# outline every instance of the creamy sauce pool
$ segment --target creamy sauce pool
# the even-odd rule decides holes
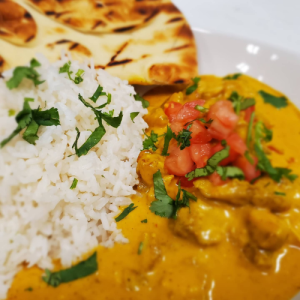
[[[254,205],[235,206],[221,201],[212,201],[200,195],[195,188],[189,190],[198,196],[198,203],[191,203],[191,212],[202,220],[203,240],[202,246],[189,236],[180,235],[173,220],[162,218],[151,213],[149,206],[154,199],[153,188],[147,178],[151,178],[156,169],[163,167],[164,158],[146,152],[144,159],[139,159],[139,170],[148,184],[142,183],[137,188],[141,196],[134,196],[132,200],[138,208],[118,224],[130,242],[124,245],[116,244],[113,249],[97,248],[99,269],[97,273],[82,279],[53,288],[46,285],[41,278],[43,271],[35,267],[22,270],[16,277],[8,295],[8,299],[37,299],[41,300],[54,299],[187,299],[289,299],[300,290],[300,182],[299,178],[291,185],[287,196],[291,202],[291,209],[274,215],[282,220],[288,229],[288,238],[280,249],[271,251],[255,260],[251,260],[244,252],[248,237],[246,233],[246,216]],[[184,102],[195,99],[206,99],[210,104],[220,99],[227,99],[233,90],[246,97],[254,97],[256,101],[256,114],[258,119],[262,119],[273,131],[273,141],[269,144],[277,150],[269,152],[273,166],[291,168],[295,174],[300,175],[299,143],[300,139],[300,113],[291,103],[285,108],[279,109],[264,103],[256,91],[263,90],[277,96],[282,95],[261,83],[244,75],[237,80],[226,81],[212,76],[203,76],[198,90],[189,97],[180,92],[173,94],[175,90],[171,88],[159,89],[150,93],[146,99],[150,102],[149,113],[145,118],[150,127],[148,131],[154,130],[158,135],[165,132],[168,121],[161,107],[171,96],[173,101]],[[169,195],[174,198],[177,191],[174,176],[166,176],[164,178]],[[189,209],[180,210],[179,218],[189,218]],[[141,242],[143,242],[142,254],[137,254]],[[140,222],[147,218],[147,223]]]

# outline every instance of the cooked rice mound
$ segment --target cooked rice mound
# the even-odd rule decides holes
[[[68,267],[99,244],[110,247],[116,242],[124,243],[128,241],[117,227],[114,217],[119,213],[120,206],[131,204],[130,195],[137,193],[132,188],[138,183],[136,171],[137,158],[142,147],[143,131],[147,126],[142,117],[147,113],[139,101],[134,101],[135,90],[128,83],[110,75],[104,70],[97,70],[72,60],[71,67],[73,78],[78,69],[84,69],[83,82],[77,85],[69,79],[66,73],[59,74],[59,69],[70,59],[66,57],[52,64],[43,57],[37,57],[42,66],[36,69],[44,83],[36,87],[30,80],[24,79],[18,88],[9,91],[4,82],[12,76],[12,69],[4,74],[5,79],[0,79],[0,141],[7,137],[17,126],[15,118],[7,116],[10,109],[18,112],[23,109],[24,97],[35,98],[34,102],[28,102],[33,110],[40,106],[43,110],[55,107],[59,112],[61,126],[39,127],[37,145],[32,145],[25,141],[20,134],[0,150],[0,239],[1,243],[0,260],[0,298],[5,298],[14,276],[20,269],[24,261],[30,266],[37,265],[43,269],[52,267],[52,259],[60,259],[63,266]],[[93,95],[100,83],[105,92],[112,94],[112,102],[104,108],[103,112],[114,110],[114,116],[118,116],[121,109],[124,115],[121,125],[116,129],[103,122],[106,132],[101,141],[84,156],[78,157],[72,147],[76,137],[76,126],[81,132],[78,146],[82,145],[98,124],[91,109],[84,106],[78,99],[79,92],[86,101]],[[107,101],[106,95],[100,97],[94,106],[99,106]],[[132,123],[130,112],[141,112]],[[76,189],[70,189],[74,178],[79,179]]]

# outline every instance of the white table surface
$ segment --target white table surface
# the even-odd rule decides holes
[[[274,46],[300,54],[300,0],[172,0],[184,14],[193,28],[199,28],[214,32],[218,32],[243,37],[255,41],[263,42]]]

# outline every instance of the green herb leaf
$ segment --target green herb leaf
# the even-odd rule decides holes
[[[70,268],[63,270],[55,272],[51,272],[51,271],[47,269],[45,271],[46,275],[41,278],[49,285],[56,287],[63,283],[74,281],[81,278],[86,277],[94,273],[98,270],[97,256],[97,252],[96,252],[86,260],[81,262],[78,264]]]
[[[31,287],[29,287],[25,289],[25,291],[29,291],[29,292],[33,291],[33,288]]]
[[[199,105],[196,105],[194,109],[197,110],[202,113],[206,113],[210,110],[207,108],[203,107]]]
[[[74,83],[77,84],[78,84],[83,81],[83,78],[81,76],[84,72],[84,70],[80,69],[79,69],[75,75],[76,75],[75,80],[74,78]]]
[[[199,77],[194,77],[196,78],[192,78],[192,80],[194,83],[192,86],[188,87],[186,91],[186,95],[189,95],[193,93],[198,87],[198,83],[200,82],[201,78]]]
[[[137,94],[135,95],[134,96],[135,100],[137,101],[141,101],[142,103],[143,108],[148,108],[150,104],[150,103],[138,94]]]
[[[119,216],[115,218],[116,222],[118,222],[122,220],[130,213],[138,207],[136,205],[135,208],[133,203],[131,203],[128,207],[127,206]]]
[[[75,178],[74,178],[71,186],[70,189],[72,189],[72,190],[76,188],[77,186],[78,180]]]
[[[138,249],[138,255],[141,255],[142,252],[144,247],[144,243],[142,242],[140,242]]]
[[[174,134],[169,126],[167,126],[167,130],[164,141],[164,145],[162,153],[162,156],[168,156],[169,154],[168,155],[168,150],[170,142],[174,136]]]
[[[12,109],[9,109],[8,114],[9,117],[14,116],[16,113],[16,111]]]
[[[274,194],[277,195],[282,196],[286,196],[286,194],[282,192],[279,192],[275,191]]]
[[[104,135],[105,135],[106,131],[103,125],[101,125],[95,129],[82,146],[79,149],[77,145],[79,137],[80,137],[80,133],[77,127],[76,126],[77,135],[76,139],[72,147],[73,148],[75,148],[76,155],[79,157],[83,155],[86,155],[92,148],[98,144]]]
[[[88,99],[92,100],[95,104],[96,103],[99,97],[107,94],[104,92],[103,91],[103,87],[100,86],[100,84],[97,88],[97,89],[93,95],[93,96]]]
[[[177,134],[179,135],[174,135],[174,139],[178,142],[178,146],[180,146],[180,150],[182,150],[191,145],[190,141],[192,137],[191,136],[192,132],[190,130],[189,132],[189,127],[186,129],[184,129]],[[191,125],[192,124],[188,125],[191,126]]]
[[[29,98],[26,97],[25,96],[24,101],[33,102],[34,102],[34,98]]]
[[[209,119],[207,122],[204,118],[201,118],[198,120],[205,124],[211,124],[213,121],[213,119]]]
[[[39,126],[34,119],[30,122],[30,123],[27,128],[23,134],[23,139],[27,141],[29,143],[35,145],[36,140],[40,139],[39,138],[37,135],[37,134],[39,127]]]
[[[84,70],[80,69],[79,69],[75,75],[75,79],[73,80],[71,76],[71,74],[74,72],[70,71],[71,62],[70,61],[62,65],[64,66],[60,68],[59,73],[67,73],[70,80],[71,80],[76,84],[78,84],[83,81],[83,78],[81,76],[84,72]]]
[[[242,110],[240,111],[245,110],[250,107],[255,105],[256,103],[255,99],[253,98],[246,98],[245,100],[244,98],[244,102],[243,100],[240,105],[240,110]]]
[[[40,64],[36,59],[32,59],[30,63],[30,67],[26,67],[20,66],[22,67],[17,67],[14,69],[12,78],[6,82],[7,87],[10,89],[17,88],[25,77],[33,81],[34,85],[36,86],[44,82],[39,80],[39,75],[34,68],[40,66]]]
[[[157,148],[155,144],[158,140],[158,135],[152,131],[151,132],[150,136],[148,136],[145,132],[146,138],[143,142],[143,150],[146,150],[151,149],[156,152]]]
[[[253,124],[255,116],[255,112],[252,112],[248,126],[248,129],[246,143],[248,148],[250,147],[250,143],[252,139],[252,136]]]
[[[282,108],[286,107],[288,104],[288,100],[285,96],[279,97],[277,97],[266,92],[262,90],[258,92],[263,99],[265,103],[268,103],[279,109]]]
[[[36,122],[38,125],[49,126],[56,126],[60,125],[59,114],[57,109],[56,108],[53,108],[43,111],[38,110],[40,109],[32,110],[32,112],[33,118]]]
[[[246,159],[253,165],[254,165],[254,161],[252,157],[250,156],[250,152],[247,150],[244,155],[245,155]]]
[[[135,123],[134,120],[139,114],[139,112],[132,112],[131,114],[130,112],[130,117],[133,123]]]
[[[0,148],[2,148],[17,135],[25,128],[29,125],[32,120],[32,112],[28,102],[26,101],[24,101],[23,108],[17,115],[15,119],[18,124],[17,128],[15,129],[9,137],[3,140],[0,144]]]
[[[229,156],[229,152],[230,148],[231,147],[227,146],[225,148],[216,153],[211,157],[208,159],[207,164],[206,166],[202,168],[198,168],[191,172],[185,175],[187,176],[184,177],[188,178],[189,181],[193,180],[195,178],[204,177],[213,174],[217,167],[220,162]]]
[[[168,218],[172,217],[172,216],[174,212],[174,207],[172,198],[168,195],[164,184],[160,170],[159,170],[153,175],[154,189],[155,193],[155,197],[157,200],[152,202],[150,208],[151,212],[152,212],[162,217]]]
[[[228,75],[225,77],[223,77],[223,80],[237,80],[240,76],[244,75],[241,73],[234,73],[236,74]]]
[[[89,152],[89,150],[99,143],[106,132],[105,128],[104,128],[102,120],[106,121],[107,124],[115,128],[119,127],[121,123],[123,116],[123,112],[121,111],[118,117],[112,117],[113,111],[108,114],[106,113],[102,113],[102,111],[98,110],[84,100],[84,99],[79,93],[78,98],[86,107],[91,108],[94,113],[99,125],[92,133],[83,145],[79,149],[77,145],[79,137],[80,137],[80,133],[77,127],[76,128],[77,134],[76,139],[72,147],[75,148],[75,151],[78,157],[85,155]],[[111,102],[111,96],[112,95],[108,94],[108,102],[101,106],[102,107]]]
[[[142,223],[147,223],[148,222],[147,219],[145,219],[140,222]]]
[[[239,115],[241,108],[241,104],[243,97],[239,95],[236,91],[233,91],[231,95],[228,100],[229,100],[233,103],[233,107],[237,115]]]
[[[110,115],[102,114],[102,119],[105,120],[107,124],[115,128],[118,128],[120,125],[122,121],[123,116],[123,112],[122,111],[120,112],[118,117],[113,117]]]
[[[243,171],[239,168],[238,167],[228,166],[224,167],[218,166],[216,170],[218,174],[222,177],[222,180],[226,180],[228,178],[236,178],[241,180],[245,180],[245,176]]]

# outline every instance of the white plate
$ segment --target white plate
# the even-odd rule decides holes
[[[218,34],[195,28],[192,29],[196,40],[198,50],[199,68],[200,74],[212,74],[222,76],[232,73],[244,73],[264,82],[283,93],[300,108],[300,55],[292,53],[257,42],[255,42],[231,36]]]
[[[285,94],[288,98],[300,108],[300,55],[292,53],[257,42],[249,41],[245,39],[214,33],[199,29],[193,28],[193,32],[195,37],[198,50],[199,70],[199,74],[212,74],[222,76],[232,73],[244,73],[253,77],[269,85]],[[300,294],[299,294],[292,300],[300,300]]]

